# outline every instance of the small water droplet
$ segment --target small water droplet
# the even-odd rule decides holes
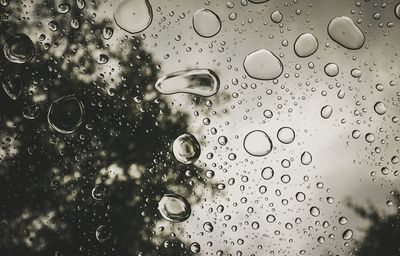
[[[39,115],[40,108],[39,107],[37,104],[32,104],[34,105],[26,106],[23,110],[23,115],[26,119],[30,119],[31,120],[36,119]]]
[[[246,152],[253,156],[258,156],[256,157],[264,156],[270,153],[272,149],[272,142],[270,138],[265,132],[259,130],[255,130],[250,132],[245,136],[243,143],[244,148]]]
[[[316,217],[320,215],[320,211],[318,207],[314,206],[313,205],[310,209],[310,214],[314,217]]]
[[[304,165],[309,165],[312,161],[312,156],[308,151],[304,151],[301,155],[301,163]]]
[[[205,222],[203,226],[203,229],[207,232],[211,233],[214,229],[213,225],[209,222]]]
[[[338,75],[339,71],[339,66],[338,68],[337,64],[333,63],[328,63],[324,68],[324,70],[327,75],[331,77],[333,77],[337,75]]]
[[[351,239],[353,235],[353,231],[350,229],[348,229],[344,231],[342,235],[342,238],[345,240],[349,240]]]
[[[376,102],[374,106],[374,109],[376,113],[380,115],[384,115],[386,112],[386,107],[384,103],[379,101],[380,102]]]
[[[114,31],[113,28],[109,27],[104,27],[102,33],[103,38],[106,40],[110,39],[113,35]]]
[[[182,222],[186,220],[190,217],[191,211],[191,207],[187,200],[183,197],[181,195],[175,194],[165,194],[161,199],[158,204],[158,209],[164,219],[175,223]]]
[[[92,190],[92,197],[96,200],[103,200],[107,195],[107,187],[103,184],[96,184],[94,188]]]
[[[264,49],[259,49],[259,50],[252,52],[245,57],[243,64],[244,68],[247,74],[252,78],[262,80],[269,80],[274,79],[280,76],[283,71],[283,67],[282,63],[279,58],[274,55],[271,51]]]
[[[296,200],[299,202],[303,202],[306,198],[306,195],[302,192],[297,192],[295,198],[296,196]]]
[[[333,110],[331,106],[330,105],[326,105],[322,107],[320,113],[322,118],[323,117],[324,119],[328,119],[332,114]]]
[[[285,144],[289,144],[293,142],[295,138],[295,133],[293,129],[289,127],[283,127],[279,129],[277,133],[277,137],[280,142]]]
[[[270,167],[267,167],[263,168],[263,169],[261,173],[262,178],[266,180],[270,180],[274,175],[274,170]]]
[[[201,248],[199,244],[200,243],[194,242],[190,245],[190,249],[192,253],[199,253],[201,250]]]

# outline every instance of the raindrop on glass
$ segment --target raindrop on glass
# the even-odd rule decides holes
[[[244,148],[250,155],[259,157],[264,156],[270,153],[272,149],[272,142],[270,138],[265,132],[259,130],[255,130],[250,132],[245,136],[243,143]]]
[[[19,64],[23,64],[28,62],[34,57],[35,53],[35,48],[33,43],[29,36],[25,34],[21,33],[16,35],[10,39],[4,44],[3,51],[6,58],[11,62]]]
[[[187,200],[183,197],[179,195],[175,194],[165,194],[161,199],[158,204],[158,209],[164,219],[175,223],[182,222],[186,220],[190,217],[191,212],[191,208],[190,205]]]
[[[328,26],[328,33],[332,40],[346,48],[353,50],[358,49],[362,47],[365,41],[365,37],[363,33],[357,26],[349,17],[345,16],[341,16],[335,18],[331,20]]]
[[[130,33],[138,33],[144,30],[151,24],[153,17],[152,8],[148,0],[123,0],[119,2],[114,11],[114,19],[117,25],[122,29]]]
[[[192,24],[193,22],[193,27],[196,33],[201,36],[207,38],[215,36],[220,30],[221,28],[221,21],[217,14],[212,11],[208,9],[199,9],[201,10],[197,10],[193,15],[193,17]]]
[[[244,68],[247,74],[252,78],[262,80],[271,80],[276,78],[280,76],[283,71],[283,67],[282,63],[279,58],[274,55],[271,51],[264,49],[259,49],[259,50],[252,52],[245,57],[243,64]]]
[[[184,164],[191,164],[193,163],[199,158],[201,151],[200,145],[197,140],[193,135],[189,134],[183,134],[178,137],[175,140],[172,147],[173,153],[176,159],[180,162]]]
[[[302,33],[296,40],[294,46],[294,50],[297,56],[302,57],[307,57],[311,55],[317,51],[319,44],[317,39],[313,34],[309,33]]]
[[[293,129],[289,127],[283,127],[279,129],[277,133],[277,137],[280,142],[285,144],[289,144],[293,142],[295,138],[295,133]]]
[[[77,130],[83,121],[84,111],[84,107],[83,103],[74,96],[70,95],[72,96],[67,96],[60,98],[52,103],[49,108],[47,118],[49,123],[52,128],[59,132],[64,134],[68,134],[72,133]]]

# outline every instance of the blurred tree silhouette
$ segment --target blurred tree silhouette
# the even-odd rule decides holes
[[[370,221],[371,223],[365,234],[363,241],[356,242],[356,254],[362,256],[388,256],[399,255],[400,251],[400,246],[399,242],[400,236],[400,195],[398,191],[394,191],[393,194],[393,205],[397,211],[389,216],[380,216],[378,209],[371,205],[367,208],[362,207],[349,203],[350,207],[354,209],[359,216]]]
[[[28,64],[13,64],[0,53],[0,82],[10,74],[20,74],[24,85],[21,97],[14,101],[2,89],[0,93],[0,106],[1,123],[0,138],[2,145],[0,167],[0,219],[1,223],[0,242],[0,256],[35,255],[187,255],[190,251],[171,235],[169,246],[159,246],[154,242],[155,238],[167,239],[168,232],[154,231],[155,224],[162,218],[157,209],[157,202],[164,193],[176,192],[194,202],[200,198],[192,192],[195,185],[204,181],[197,167],[180,165],[174,160],[170,151],[171,142],[187,129],[187,117],[182,113],[172,114],[164,100],[158,98],[153,86],[157,77],[157,65],[153,63],[151,55],[141,48],[141,38],[125,36],[112,47],[102,37],[103,27],[114,27],[109,20],[96,21],[96,2],[90,1],[83,10],[77,7],[83,0],[70,2],[70,11],[64,14],[57,12],[60,3],[56,1],[9,2],[3,1],[0,41],[1,45],[18,33],[27,33],[35,44],[35,56]],[[73,95],[83,103],[85,109],[84,122],[73,134],[61,134],[50,127],[47,118],[47,112],[51,102],[67,95]],[[99,242],[95,237],[96,229],[101,225],[106,225],[112,234],[107,241]],[[105,184],[107,197],[99,201],[91,197],[92,189],[97,184]],[[40,114],[33,119],[24,118],[22,113],[28,106],[37,106]],[[96,60],[100,54],[108,55],[108,62],[103,64]]]

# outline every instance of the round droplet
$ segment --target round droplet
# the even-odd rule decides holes
[[[303,202],[306,198],[305,194],[302,192],[297,192],[296,195],[296,200],[299,202]]]
[[[29,62],[34,56],[35,52],[35,48],[33,43],[29,36],[25,34],[21,33],[16,35],[7,41],[4,46],[3,49],[4,54],[7,59],[11,62],[19,64],[23,64]]]
[[[266,109],[263,113],[264,117],[268,118],[272,118],[273,116],[273,112],[272,111],[267,109],[267,111]]]
[[[278,10],[276,11],[274,11],[271,15],[270,17],[273,22],[276,23],[280,23],[282,21],[283,17],[282,13]]]
[[[348,221],[346,217],[341,217],[339,218],[339,222],[341,225],[345,225]]]
[[[214,229],[213,225],[209,222],[205,222],[203,226],[203,228],[206,232],[210,232],[209,233],[213,231]]]
[[[324,105],[326,106],[322,107],[320,113],[322,118],[323,117],[324,119],[328,119],[332,114],[333,110],[331,106],[329,105]]]
[[[318,207],[314,206],[310,208],[310,214],[314,217],[316,217],[320,215],[320,211]]]
[[[103,200],[107,195],[107,187],[103,184],[97,184],[92,190],[92,197],[96,200]]]
[[[20,96],[23,88],[22,79],[20,75],[14,74],[13,74],[6,76],[3,82],[2,80],[2,86],[7,95],[13,100],[17,100]]]
[[[333,63],[328,63],[324,68],[324,70],[327,75],[331,77],[333,77],[337,75],[338,75],[339,71],[339,66],[338,68],[337,64]]]
[[[152,8],[148,0],[121,0],[118,4],[114,11],[114,19],[117,25],[124,30],[130,33],[138,33],[144,30],[151,24],[153,17]]]
[[[191,207],[187,200],[183,197],[179,195],[175,194],[165,194],[161,199],[158,204],[158,209],[164,219],[175,223],[182,222],[186,220],[190,217],[191,211]]]
[[[113,28],[109,27],[104,27],[102,33],[104,39],[106,40],[110,39],[113,35],[114,31]]]
[[[280,142],[285,144],[289,144],[293,142],[295,138],[295,133],[293,129],[289,127],[283,127],[278,130],[277,137]]]
[[[208,9],[201,9],[196,11],[193,15],[192,24],[193,22],[193,27],[196,33],[201,36],[207,38],[215,36],[220,30],[221,28],[221,21],[217,14],[212,11]]]
[[[267,167],[263,168],[263,169],[261,173],[262,178],[266,180],[270,180],[274,175],[274,170],[270,167]]]
[[[246,151],[248,153],[253,156],[258,156],[256,157],[264,156],[270,153],[272,149],[272,142],[270,138],[265,132],[259,130],[255,130],[250,132],[245,136],[243,144]]]
[[[95,232],[96,238],[99,242],[103,243],[110,239],[111,237],[111,231],[109,227],[104,225],[100,225],[96,230],[96,234]]]
[[[57,12],[61,14],[65,14],[69,12],[71,8],[70,4],[68,3],[63,3],[59,4],[57,8]]]
[[[23,110],[23,114],[24,118],[32,120],[37,118],[39,115],[40,108],[39,107],[37,104],[32,104],[34,105],[26,106]]]
[[[379,101],[380,102],[375,103],[374,108],[375,112],[380,115],[384,115],[386,112],[386,107],[384,103]]]
[[[190,249],[192,253],[199,253],[201,249],[201,248],[199,244],[200,243],[194,242],[190,245]]]
[[[268,214],[266,218],[267,222],[272,223],[276,220],[275,216],[271,214],[269,214],[269,216]]]
[[[274,55],[271,51],[264,49],[260,49],[247,55],[243,63],[244,68],[247,74],[252,78],[262,80],[269,80],[274,79],[280,76],[283,71],[283,67],[282,63],[279,58]]]
[[[166,75],[162,77],[156,82],[155,86],[158,91],[163,94],[188,93],[200,96],[207,97],[211,96],[217,93],[219,89],[220,82],[218,77],[216,73],[209,69],[194,69],[192,70],[184,70],[171,73]]]
[[[396,17],[400,19],[400,1],[395,7],[395,13]]]
[[[307,57],[311,55],[317,51],[319,44],[317,39],[313,34],[309,33],[302,33],[296,40],[294,46],[294,50],[297,56],[302,57]]]
[[[301,163],[304,165],[309,165],[312,161],[312,156],[308,151],[304,151],[301,155]]]
[[[361,132],[358,130],[353,130],[352,135],[352,136],[354,139],[358,139],[361,135]]]
[[[370,133],[367,133],[365,136],[365,140],[370,143],[373,143],[375,141],[375,137],[374,134]]]
[[[72,133],[77,130],[83,121],[84,111],[84,106],[82,102],[78,100],[75,96],[65,96],[53,102],[50,106],[48,112],[48,117],[47,115],[48,122],[52,128],[59,132],[64,134],[68,134]]]
[[[226,145],[228,140],[225,136],[220,136],[218,139],[218,143],[221,145]]]
[[[180,162],[184,164],[191,164],[193,163],[199,158],[201,151],[200,145],[197,140],[193,135],[189,134],[183,134],[178,137],[175,140],[172,147],[173,153],[176,159]]]
[[[328,26],[328,33],[332,40],[346,48],[353,50],[358,49],[362,47],[365,41],[365,37],[363,33],[357,26],[349,17],[346,16],[336,17],[336,18],[332,19]]]
[[[345,240],[349,240],[351,239],[353,235],[353,231],[350,229],[348,229],[344,231],[342,235],[342,238]]]

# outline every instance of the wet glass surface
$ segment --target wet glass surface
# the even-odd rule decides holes
[[[400,254],[399,150],[400,81],[400,5],[399,1],[299,0],[284,1],[272,0],[197,1],[187,0],[90,0],[23,1],[0,0],[0,142],[0,256],[149,255],[331,255],[392,256]]]

